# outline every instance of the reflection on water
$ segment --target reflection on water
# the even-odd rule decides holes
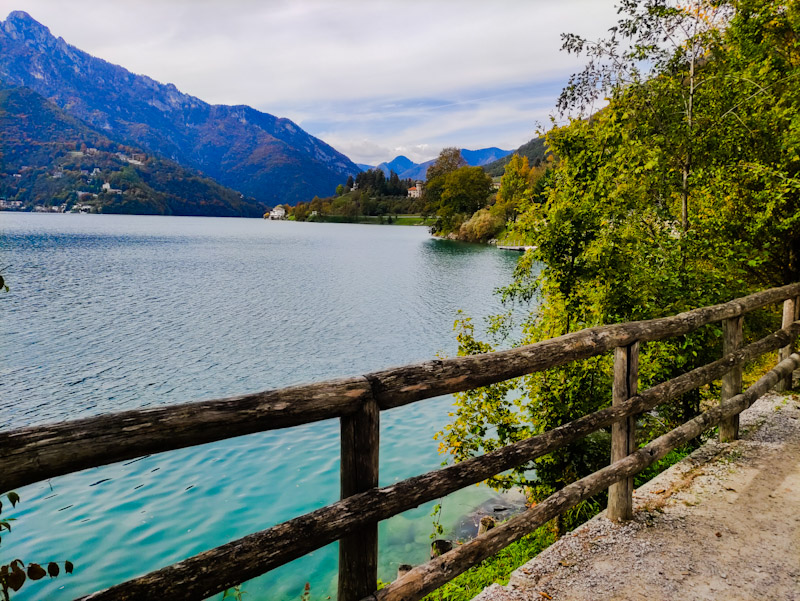
[[[478,317],[498,309],[493,290],[508,281],[517,255],[485,247],[430,239],[423,228],[269,222],[260,220],[0,213],[0,257],[11,292],[0,297],[2,384],[0,426],[5,429],[125,409],[206,399],[366,372],[456,352],[452,326],[458,308]],[[70,599],[154,569],[330,503],[338,497],[339,434],[337,422],[328,421],[276,432],[263,433],[93,469],[24,488],[13,533],[2,537],[0,563],[19,556],[29,561],[73,560],[75,574],[25,586],[15,599]],[[433,435],[447,420],[449,396],[382,413],[381,482],[382,486],[439,466]],[[335,592],[336,547],[332,545],[245,585],[252,598],[297,599],[308,580],[316,597]],[[381,579],[392,579],[398,564],[425,560],[431,527],[430,503],[381,524]],[[488,497],[485,489],[472,487],[444,501],[445,523],[452,524]]]

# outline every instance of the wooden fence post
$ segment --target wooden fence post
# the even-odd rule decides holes
[[[619,405],[637,393],[638,383],[639,341],[625,347],[615,348],[612,406]],[[609,487],[609,494],[607,516],[612,521],[630,520],[633,515],[632,495],[633,491],[633,477],[615,483]],[[636,416],[631,416],[612,424],[611,461],[613,463],[624,458],[636,450],[635,433]]]
[[[723,320],[723,354],[726,355],[739,349],[743,341],[743,315]],[[742,367],[740,363],[731,369],[722,379],[721,396],[721,402],[733,397],[742,392]],[[739,427],[739,414],[719,422],[719,442],[728,442],[738,439]]]
[[[376,401],[371,396],[355,414],[341,418],[341,495],[342,499],[378,486],[379,455],[379,421],[380,411]],[[340,539],[339,546],[338,601],[357,601],[373,593],[377,588],[378,524],[375,522],[367,525]]]
[[[783,306],[782,324],[781,327],[784,328],[791,324],[795,319],[797,303],[797,297],[785,300]],[[791,390],[792,386],[792,373],[778,381],[774,389],[779,392],[785,392]],[[778,360],[779,362],[789,357],[793,351],[793,344],[779,349]]]
[[[796,296],[794,299],[794,317],[793,315],[794,322],[800,320],[800,296]],[[791,390],[793,387],[793,383],[792,376],[788,376],[789,384]],[[797,339],[792,347],[793,352],[796,352],[798,347]]]

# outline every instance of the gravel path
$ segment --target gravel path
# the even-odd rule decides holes
[[[492,585],[473,601],[587,600],[665,601],[670,600],[777,600],[800,601],[800,396],[769,393],[741,415],[741,440],[729,444],[709,443],[635,492],[635,517],[631,522],[617,526],[600,514],[514,572],[507,587]]]

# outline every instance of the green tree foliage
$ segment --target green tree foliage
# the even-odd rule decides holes
[[[391,196],[407,196],[407,189],[413,185],[411,179],[400,180],[397,174],[391,171],[388,180],[381,169],[372,169],[358,173],[356,177],[355,182],[359,190],[368,196],[372,197]]]
[[[515,154],[527,158],[530,165],[536,167],[548,160],[548,156],[552,161],[552,155],[546,145],[546,137],[543,135],[533,139],[519,147],[514,153],[484,166],[484,170],[491,176],[502,176],[506,167]]]
[[[453,147],[447,147],[442,150],[434,163],[426,170],[426,179],[428,182],[439,177],[444,176],[458,169],[467,165],[466,160],[462,157],[460,149]]]
[[[533,193],[532,171],[528,163],[528,159],[515,153],[507,164],[502,177],[495,204],[495,213],[503,217],[505,221],[513,221],[522,202],[532,197]]]
[[[441,205],[459,213],[471,214],[483,207],[491,191],[492,179],[479,167],[462,167],[444,176],[444,185],[441,196]]]
[[[428,179],[423,190],[424,202],[428,207],[427,211],[436,213],[438,217],[436,224],[432,228],[435,233],[449,233],[455,231],[477,211],[485,206],[491,190],[492,180],[480,167],[468,167],[458,148],[445,148],[441,152],[436,162],[428,168],[427,175]]]
[[[408,188],[413,185],[410,179],[400,179],[398,175],[392,171],[387,179],[381,170],[372,169],[358,174],[355,179],[349,176],[346,185],[338,185],[335,196],[323,199],[315,196],[311,203],[299,202],[291,211],[292,218],[297,221],[301,221],[321,219],[348,222],[356,222],[363,216],[376,216],[381,218],[392,215],[409,214],[415,210],[418,200],[407,196]]]
[[[504,229],[506,222],[504,218],[495,214],[493,210],[487,209],[480,209],[472,215],[472,217],[461,225],[459,229],[458,239],[469,242],[485,242],[495,237]]]
[[[531,343],[595,325],[659,317],[734,298],[757,289],[800,280],[800,132],[800,4],[754,0],[677,3],[660,0],[624,0],[621,5],[621,18],[610,39],[592,43],[575,36],[565,36],[565,49],[590,56],[588,67],[570,80],[558,106],[580,117],[550,131],[546,142],[558,159],[544,178],[540,197],[522,200],[515,230],[537,248],[523,257],[503,297],[522,329],[517,343]],[[440,434],[444,450],[459,460],[567,422],[610,403],[611,358],[603,356],[519,379],[511,389],[498,385],[459,395],[454,422]],[[642,389],[720,357],[720,330],[709,326],[683,337],[642,346],[640,383]],[[497,485],[528,483],[538,498],[607,461],[607,441],[601,433],[534,462],[535,479],[522,468],[493,482]],[[643,436],[658,433],[697,413],[701,394],[695,391],[644,420]],[[493,348],[476,340],[468,323],[458,321],[460,355]],[[500,339],[510,331],[508,314],[493,318],[491,332]],[[583,119],[597,98],[608,98],[607,107]],[[749,336],[757,335],[767,320],[748,320]],[[530,301],[537,303],[534,312],[524,310]]]
[[[27,208],[65,204],[69,207],[79,200],[91,204],[97,212],[156,214],[231,216],[261,216],[264,206],[198,173],[159,156],[147,155],[140,149],[114,142],[63,111],[39,95],[24,88],[0,90],[0,197],[23,202]],[[123,190],[123,194],[102,194],[96,197],[104,180]],[[99,177],[90,176],[96,167],[103,173]],[[135,156],[141,159],[132,164],[128,159]]]

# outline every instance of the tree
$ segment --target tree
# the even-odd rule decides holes
[[[461,155],[460,149],[453,147],[443,148],[436,161],[427,169],[427,179],[423,192],[423,200],[426,206],[424,212],[436,212],[438,217],[437,222],[430,230],[435,233],[448,233],[458,227],[476,211],[483,206],[491,186],[491,179],[479,168],[481,175],[476,173],[453,175],[466,167],[466,162]],[[483,190],[487,177],[488,181],[487,189]],[[445,199],[445,192],[448,188],[447,199]]]
[[[450,208],[457,213],[470,215],[484,207],[492,188],[492,178],[485,173],[481,167],[462,167],[444,175],[444,185],[441,195],[442,206]]]
[[[426,199],[436,208],[437,222],[432,228],[435,232],[448,233],[456,230],[478,210],[484,207],[491,191],[492,179],[479,167],[463,167],[439,176],[428,182],[425,188]]]
[[[800,280],[800,134],[796,125],[800,102],[800,5],[754,0],[677,3],[661,0],[625,1],[611,39],[592,44],[574,36],[565,36],[566,50],[589,52],[589,67],[571,80],[560,101],[561,109],[577,111],[579,118],[601,92],[609,104],[588,119],[577,118],[548,132],[547,142],[557,158],[540,199],[523,199],[515,229],[537,247],[519,262],[513,282],[503,290],[503,301],[518,307],[515,318],[523,323],[519,344],[527,344],[594,325],[659,317],[733,298],[763,287]],[[559,425],[610,402],[611,363],[605,356],[516,380],[519,397],[498,385],[459,395],[454,422],[439,434],[445,450],[458,460]],[[704,328],[684,337],[643,345],[639,388],[645,388],[720,357],[722,336],[717,328]],[[587,473],[599,459],[608,459],[602,434],[577,443],[493,482],[498,485],[529,484],[537,497]],[[702,393],[697,391],[659,409],[658,420],[645,422],[644,436],[654,435],[697,413]],[[474,339],[471,328],[459,322],[459,354],[470,354],[494,347]],[[491,331],[500,339],[510,331],[505,317],[496,315]],[[523,307],[535,297],[539,306],[529,312]],[[525,470],[534,467],[537,477],[531,482]],[[752,335],[759,334],[759,323],[752,322]]]
[[[470,242],[486,242],[495,237],[502,230],[505,225],[505,221],[502,217],[487,209],[481,209],[473,214],[471,218],[462,224],[459,230],[459,239]]]
[[[393,195],[400,195],[406,192],[407,188],[406,186],[403,186],[399,177],[394,171],[390,171],[390,175],[388,183],[388,194]]]
[[[291,208],[291,214],[295,221],[306,221],[310,215],[309,203],[298,202],[295,207]]]
[[[527,157],[521,157],[515,153],[506,165],[497,195],[494,212],[506,221],[513,220],[522,201],[531,197],[533,193],[530,179],[531,173]]]
[[[466,161],[462,157],[460,149],[453,147],[447,147],[441,151],[436,161],[426,170],[426,178],[428,182],[438,177],[443,176],[467,165]]]
[[[714,3],[704,0],[681,4],[660,0],[623,0],[620,9],[625,15],[612,30],[612,38],[592,42],[573,34],[564,35],[564,49],[571,53],[586,53],[591,59],[584,70],[572,76],[559,98],[558,105],[561,111],[576,107],[581,113],[605,93],[626,94],[629,101],[634,100],[638,92],[647,90],[647,96],[638,98],[642,109],[660,113],[663,128],[670,128],[671,151],[677,160],[681,182],[681,224],[685,231],[689,225],[689,188],[693,165],[693,151],[700,130],[696,114],[698,89],[708,80],[703,74],[713,77],[713,69],[702,69],[710,52],[719,44],[720,26],[731,13],[732,5],[728,3]],[[670,111],[659,110],[669,107]]]

